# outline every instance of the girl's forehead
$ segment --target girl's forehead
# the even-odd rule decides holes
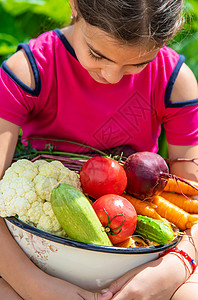
[[[111,60],[116,62],[118,60],[126,60],[126,61],[130,59],[135,60],[140,60],[140,62],[147,61],[154,59],[157,54],[159,49],[154,48],[152,42],[149,43],[148,40],[144,42],[136,43],[130,43],[119,40],[104,31],[99,28],[90,25],[86,23],[81,27],[85,42],[91,50],[92,50],[97,54],[103,56],[107,58],[111,61]]]

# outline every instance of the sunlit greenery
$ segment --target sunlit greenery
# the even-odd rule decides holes
[[[63,26],[63,25],[68,23],[70,19],[70,6],[68,1],[62,0],[31,0],[27,1],[17,0],[0,0],[0,56],[1,62],[8,55],[12,54],[16,49],[19,42],[27,42],[30,38],[38,36],[41,33],[48,30]]]
[[[70,6],[68,0],[25,0],[27,1],[19,0],[0,0],[0,63],[10,55],[15,52],[18,43],[23,42],[27,42],[30,38],[38,36],[42,32],[62,26],[70,22]],[[179,53],[185,55],[187,64],[193,71],[198,80],[198,61],[197,57],[198,49],[198,0],[191,0],[189,1],[184,1],[185,5],[185,13],[186,23],[183,29],[177,35],[171,43],[170,46],[175,49]],[[163,130],[160,140],[160,148],[159,153],[166,157],[167,153],[167,144]]]

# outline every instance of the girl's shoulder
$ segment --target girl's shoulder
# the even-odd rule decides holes
[[[34,65],[39,66],[37,62],[42,60],[49,64],[51,59],[53,58],[53,52],[55,48],[55,44],[58,44],[59,40],[55,32],[53,30],[48,32],[44,33],[34,39],[31,39],[28,44],[22,43],[19,44],[16,52],[4,62],[2,66],[8,71],[14,75],[19,80],[24,84],[34,90],[36,85],[35,78]]]
[[[59,29],[56,29],[43,33],[36,38],[31,39],[28,43],[20,43],[17,48],[17,50],[8,60],[3,62],[2,68],[13,81],[23,89],[38,96],[40,92],[41,86],[46,86],[46,79],[48,82],[50,77],[53,82],[53,77],[55,76],[58,69],[57,65],[66,64],[71,58],[75,58],[73,53],[71,53],[73,49],[71,47],[67,41],[63,34]]]
[[[160,50],[159,54],[158,61],[161,65],[161,71],[169,75],[168,80],[167,92],[166,95],[169,94],[169,97],[166,102],[166,106],[175,106],[173,105],[179,106],[195,104],[197,103],[198,94],[197,81],[192,71],[185,63],[185,59],[184,55],[180,55],[174,50],[170,48],[165,46]],[[171,93],[167,93],[169,89]],[[193,104],[192,102],[193,99]]]
[[[197,81],[191,69],[184,63],[181,67],[178,73],[178,75],[174,83],[171,95],[171,101],[172,105],[182,103],[188,105],[193,104],[197,104],[198,102],[198,90]]]
[[[29,61],[26,55],[24,50],[22,49],[11,56],[6,62],[6,67],[24,84],[34,90],[35,88],[35,83],[33,71]]]

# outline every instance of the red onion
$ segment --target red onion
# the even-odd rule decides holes
[[[124,164],[124,168],[127,175],[127,179],[128,181],[126,191],[127,193],[131,194],[140,199],[146,199],[158,194],[163,190],[166,185],[168,178],[169,170],[167,165],[164,159],[159,155],[155,153],[149,152],[138,152],[133,154],[128,157]]]
[[[155,195],[157,195],[161,193],[167,184],[168,178],[172,178],[183,182],[187,184],[197,190],[198,188],[193,185],[189,181],[175,175],[169,173],[169,170],[166,161],[159,155],[155,153],[144,151],[146,152],[138,152],[133,154],[128,157],[123,166],[125,171],[127,175],[127,183],[126,192],[140,199],[148,199]]]

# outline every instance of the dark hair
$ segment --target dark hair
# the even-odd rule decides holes
[[[155,47],[160,47],[172,38],[183,25],[183,18],[182,14],[183,2],[182,0],[76,0],[78,18],[82,18],[91,25],[96,26],[110,35],[124,43],[147,42],[151,40],[154,42]]]

